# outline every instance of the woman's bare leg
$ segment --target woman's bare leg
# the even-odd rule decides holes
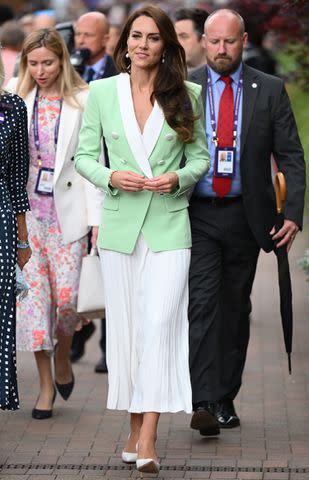
[[[70,358],[70,353],[73,336],[67,336],[63,335],[58,332],[57,335],[58,342],[57,343],[57,347],[55,353],[56,360],[55,363],[56,367],[55,376],[56,381],[60,384],[66,384],[72,381],[72,368]]]
[[[51,358],[43,351],[34,352],[34,353],[39,375],[40,383],[40,391],[38,399],[35,408],[41,410],[52,410],[52,402],[54,394],[54,386],[51,365]]]
[[[156,412],[145,412],[143,415],[143,422],[140,431],[138,442],[138,458],[151,458],[158,461],[158,459],[155,448],[155,445],[157,437],[157,428],[160,414]]]
[[[136,445],[138,442],[141,428],[143,421],[143,414],[132,413],[130,416],[130,435],[125,445],[124,451],[126,452],[130,452],[134,453],[136,450]]]

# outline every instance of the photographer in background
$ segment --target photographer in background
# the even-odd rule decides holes
[[[71,56],[71,62],[75,61],[80,55],[81,64],[77,67],[84,80],[89,83],[91,81],[116,75],[117,71],[112,58],[106,54],[106,45],[108,38],[109,26],[105,15],[99,12],[90,12],[81,16],[77,21],[74,28],[74,38],[75,50]],[[86,341],[91,337],[95,330],[95,326],[92,321],[88,324],[84,325],[82,329],[74,334],[71,352],[71,361],[76,363],[84,354]],[[101,358],[95,367],[95,372],[100,373],[107,373],[106,358],[106,330],[105,319],[101,319],[101,336],[100,345],[102,353]],[[105,159],[108,163],[107,152],[104,144]]]

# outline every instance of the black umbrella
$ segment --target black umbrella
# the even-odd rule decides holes
[[[280,308],[285,345],[286,350],[288,357],[288,365],[290,375],[291,373],[291,355],[292,347],[293,325],[292,298],[292,292],[291,281],[287,250],[287,246],[285,245],[279,248],[275,248],[275,253],[277,257],[278,267],[279,286],[280,296]],[[276,197],[277,215],[275,227],[277,233],[283,225],[284,221],[284,216],[282,208],[282,204],[286,197],[286,185],[283,173],[277,172],[275,179],[275,187]]]

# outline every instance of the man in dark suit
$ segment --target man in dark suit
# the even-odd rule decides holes
[[[74,41],[76,49],[90,49],[90,57],[86,60],[83,75],[84,80],[88,82],[103,78],[111,77],[118,74],[112,58],[106,54],[106,45],[108,38],[109,25],[104,14],[97,12],[90,12],[81,16],[77,21],[74,28]],[[82,327],[82,329],[74,334],[71,352],[71,361],[76,362],[82,357],[85,351],[85,343],[95,331],[94,323],[90,322]],[[99,373],[103,373],[107,372],[106,357],[106,330],[105,319],[101,319],[101,335],[100,346],[102,353],[101,358],[95,367],[95,372]],[[104,143],[105,158],[107,162],[108,160],[106,148]]]
[[[190,332],[190,363],[194,412],[191,422],[191,428],[199,430],[202,435],[219,434],[220,428],[230,428],[238,426],[240,422],[234,408],[233,401],[239,391],[249,338],[250,296],[260,247],[269,252],[284,244],[288,250],[302,224],[305,184],[305,166],[303,152],[288,97],[281,79],[260,72],[242,63],[242,52],[247,40],[242,17],[235,11],[223,9],[212,13],[205,22],[205,42],[207,65],[192,72],[190,80],[202,85],[206,132],[212,164],[208,173],[197,185],[191,198],[190,213],[193,243],[190,276],[190,299],[189,310]],[[274,191],[271,170],[270,154],[273,154],[279,168],[285,175],[287,186],[287,199],[285,205],[285,220],[283,226],[276,235],[273,228],[276,215]]]

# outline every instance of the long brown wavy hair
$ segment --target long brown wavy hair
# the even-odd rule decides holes
[[[134,21],[141,16],[146,16],[153,19],[158,28],[164,43],[164,61],[159,64],[159,70],[154,82],[154,89],[151,96],[152,103],[155,98],[164,112],[165,118],[170,127],[174,129],[182,142],[186,143],[190,143],[194,140],[193,135],[194,124],[195,118],[193,113],[191,101],[184,81],[186,77],[186,68],[185,53],[183,48],[179,42],[172,22],[166,13],[158,7],[150,5],[146,5],[134,12],[127,20],[115,49],[114,58],[117,67],[120,72],[130,72],[130,59],[126,57],[127,49],[127,41]]]

